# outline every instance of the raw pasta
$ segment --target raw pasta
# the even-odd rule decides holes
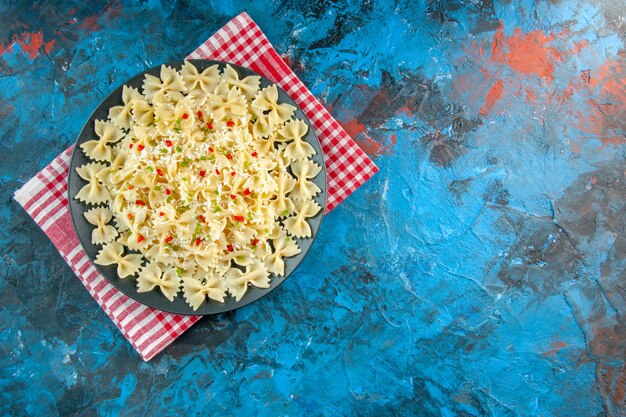
[[[181,71],[162,65],[159,77],[145,75],[142,92],[124,85],[121,105],[110,108],[108,121],[96,120],[95,129],[98,139],[81,144],[82,151],[94,161],[78,168],[78,173],[87,183],[75,197],[88,204],[107,204],[87,211],[84,216],[94,227],[91,243],[104,245],[94,261],[101,265],[116,265],[119,277],[136,276],[137,292],[158,290],[171,302],[181,293],[195,311],[208,300],[223,302],[228,294],[240,301],[250,285],[268,289],[272,274],[280,276],[285,274],[284,258],[294,256],[302,252],[294,238],[310,237],[312,233],[308,220],[322,209],[312,200],[321,190],[311,180],[321,173],[321,167],[309,159],[316,151],[303,139],[309,128],[302,120],[293,119],[295,107],[279,101],[277,86],[273,85],[260,89],[260,76],[242,77],[228,64],[221,74],[217,64],[201,71],[186,61]]]
[[[108,225],[112,218],[112,214],[109,209],[102,207],[94,208],[84,213],[84,215],[88,222],[96,227],[92,232],[92,244],[98,245],[110,242],[118,236],[118,232],[113,225]]]

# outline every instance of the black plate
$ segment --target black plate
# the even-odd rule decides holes
[[[296,107],[295,118],[303,119],[309,128],[305,140],[313,146],[317,153],[311,159],[322,167],[322,171],[313,181],[323,191],[314,199],[322,209],[318,214],[308,220],[312,230],[312,238],[296,239],[302,252],[293,258],[285,258],[285,274],[282,278],[271,274],[270,288],[262,289],[251,286],[239,302],[229,295],[223,303],[207,299],[199,309],[195,311],[188,305],[180,291],[173,303],[166,299],[158,289],[144,293],[138,293],[136,289],[136,278],[120,279],[117,275],[115,266],[105,266],[95,265],[102,274],[117,288],[128,296],[145,305],[167,312],[192,315],[207,315],[225,312],[244,306],[262,297],[280,285],[296,268],[307,254],[318,232],[322,220],[326,199],[326,171],[320,144],[311,123],[300,108],[278,85],[279,102],[288,103]],[[73,224],[80,241],[89,258],[93,261],[102,246],[91,244],[91,233],[94,227],[86,221],[83,213],[95,206],[84,204],[73,198],[86,183],[76,172],[76,168],[90,162],[79,147],[85,141],[97,139],[94,130],[94,120],[99,119],[106,120],[111,107],[123,104],[121,98],[123,84],[140,90],[146,73],[159,77],[161,65],[141,73],[124,82],[99,105],[87,121],[80,133],[70,163],[68,187],[69,206]],[[219,65],[221,71],[227,63],[221,61],[205,60],[188,60],[201,71],[215,64]],[[243,77],[250,75],[259,75],[251,70],[229,63]],[[179,70],[183,66],[184,60],[164,64]],[[261,89],[274,83],[261,75]]]

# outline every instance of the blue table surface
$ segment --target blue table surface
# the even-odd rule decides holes
[[[2,2],[0,8],[0,191],[3,199],[0,209],[0,415],[65,416],[239,415],[250,416],[625,416],[626,348],[626,179],[624,5],[619,1],[495,1],[326,1],[218,2],[152,0],[121,2]],[[203,319],[152,361],[144,363],[66,265],[53,246],[12,197],[14,191],[74,141],[85,120],[102,99],[127,78],[147,68],[185,56],[231,18],[246,9],[287,62],[380,167],[380,172],[327,216],[309,256],[284,285],[260,301],[232,313]]]

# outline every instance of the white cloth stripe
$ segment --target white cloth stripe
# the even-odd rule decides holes
[[[125,313],[127,308],[133,304],[134,300],[129,297],[126,301],[118,306],[112,313],[113,316],[117,318],[118,317],[124,313]]]
[[[134,325],[128,332],[129,337],[130,337],[134,336],[137,332],[143,329],[145,325],[146,324],[156,319],[156,311],[158,310],[151,310],[144,319]]]
[[[136,344],[143,347],[142,345],[152,336],[159,330],[160,330],[158,326],[153,326],[145,332],[138,340],[137,338]]]
[[[68,213],[69,213],[69,211],[68,206],[64,205],[62,205],[58,210],[57,212],[51,215],[41,227],[44,232],[47,232],[50,227],[61,217]]]

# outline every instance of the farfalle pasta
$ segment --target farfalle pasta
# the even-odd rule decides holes
[[[295,256],[301,252],[295,238],[311,237],[312,233],[308,220],[322,210],[313,199],[322,191],[312,181],[323,169],[310,159],[316,152],[303,138],[308,133],[308,124],[293,118],[296,108],[289,104],[280,102],[277,87],[273,85],[260,89],[261,79],[257,76],[242,77],[228,64],[222,72],[217,64],[200,71],[188,61],[180,71],[162,65],[159,77],[145,75],[142,92],[124,85],[121,105],[110,108],[108,120],[95,121],[95,138],[82,144],[80,149],[93,161],[76,169],[86,183],[75,198],[94,207],[85,213],[86,220],[94,226],[91,243],[102,246],[94,262],[101,265],[115,265],[120,278],[136,277],[137,292],[159,291],[171,302],[180,294],[195,311],[209,300],[222,303],[229,294],[239,302],[250,286],[269,288],[272,275],[285,275],[284,258]]]

